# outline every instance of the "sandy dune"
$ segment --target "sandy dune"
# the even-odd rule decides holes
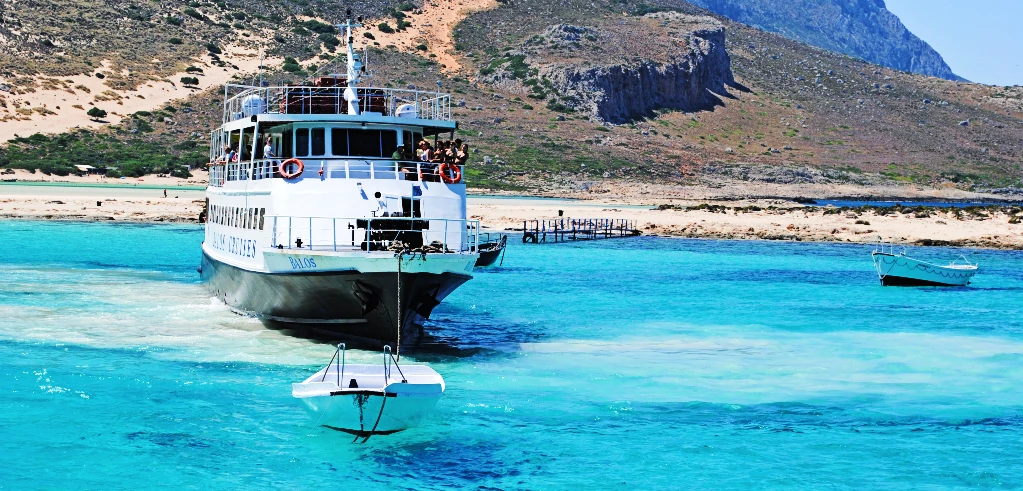
[[[472,13],[496,8],[500,3],[496,0],[426,0],[420,13],[408,13],[406,20],[412,26],[405,30],[388,34],[378,30],[375,26],[381,22],[386,21],[394,28],[395,23],[393,18],[377,19],[373,22],[367,22],[367,26],[381,46],[393,45],[402,51],[418,53],[427,58],[431,54],[436,56],[436,61],[442,65],[444,71],[451,72],[460,70],[461,65],[453,55],[454,49],[453,30],[456,25]],[[416,47],[423,42],[428,46],[428,51],[421,51]]]
[[[105,85],[103,80],[89,75],[55,78],[45,77],[44,88],[31,93],[2,95],[7,109],[0,108],[0,142],[19,136],[28,136],[35,133],[60,133],[77,127],[92,128],[119,122],[132,112],[156,110],[172,101],[183,98],[194,92],[225,84],[240,76],[257,72],[259,65],[259,54],[253,50],[237,46],[228,46],[220,58],[230,66],[224,68],[213,65],[207,56],[193,64],[203,70],[203,74],[176,73],[160,81],[149,82],[132,90],[118,92]],[[85,113],[92,105],[109,112],[102,121],[94,121]],[[187,87],[179,82],[185,76],[199,78],[200,84]],[[264,65],[279,63],[280,59],[263,59]],[[110,67],[105,62],[101,71]],[[238,66],[237,70],[229,65]]]

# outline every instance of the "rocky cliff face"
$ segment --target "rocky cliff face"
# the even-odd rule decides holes
[[[887,10],[883,0],[688,0],[689,2],[734,20],[813,45],[859,58],[891,68],[953,80],[958,78],[935,50],[908,30],[894,14]]]
[[[541,34],[532,38],[518,54],[505,55],[510,68],[491,74],[491,81],[503,86],[516,77],[513,66],[517,55],[535,78],[527,79],[524,86],[532,87],[531,97],[541,92],[550,106],[590,114],[595,119],[618,124],[649,115],[656,109],[673,109],[689,111],[708,108],[719,102],[719,95],[727,94],[727,86],[735,84],[725,43],[725,28],[713,18],[669,12],[649,14],[640,20],[650,27],[662,30],[660,43],[633,46],[626,32],[634,32],[630,26],[588,27],[561,24],[549,27]],[[590,49],[597,56],[586,56]]]

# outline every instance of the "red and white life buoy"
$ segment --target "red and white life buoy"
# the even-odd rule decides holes
[[[457,165],[446,163],[444,163],[439,166],[438,171],[443,182],[449,184],[456,184],[460,182],[462,177],[460,169]]]
[[[279,167],[279,174],[285,179],[292,179],[301,175],[304,171],[304,163],[300,160],[296,158],[292,158],[281,163]],[[286,169],[290,164],[295,164],[295,172],[288,172]]]

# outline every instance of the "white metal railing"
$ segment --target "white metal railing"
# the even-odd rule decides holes
[[[407,248],[414,252],[441,253],[477,253],[479,244],[480,224],[479,220],[470,220],[412,217],[362,217],[356,218],[326,217],[268,216],[272,231],[271,247],[281,249],[386,251]]]
[[[440,182],[439,164],[414,161],[400,161],[385,159],[335,159],[303,160],[304,170],[300,177],[322,179],[377,179]],[[275,178],[281,178],[279,171],[280,164],[287,159],[275,158],[230,163],[216,162],[209,166],[210,186],[221,187],[229,181],[257,180]],[[464,166],[458,166],[460,172],[464,171]]]
[[[349,105],[344,93],[348,87],[290,86],[257,87],[229,84],[225,88],[225,95],[229,95],[232,90],[242,91],[225,99],[223,117],[223,123],[249,117],[255,114],[287,114],[300,115],[321,114],[328,115],[349,114]],[[446,93],[393,88],[359,87],[356,92],[360,114],[369,113],[385,116],[398,116],[399,108],[407,104],[415,110],[404,116],[430,120],[452,121],[451,95]]]

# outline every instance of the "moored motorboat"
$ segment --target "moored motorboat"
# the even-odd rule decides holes
[[[504,253],[507,242],[507,235],[502,234],[496,239],[491,240],[489,233],[481,234],[486,237],[481,239],[478,248],[479,256],[476,261],[475,267],[485,267],[493,265]]]
[[[445,389],[443,378],[430,367],[423,365],[407,365],[399,367],[389,348],[384,347],[383,364],[345,364],[345,345],[341,343],[327,366],[302,382],[293,384],[293,397],[300,399],[317,424],[367,439],[371,436],[396,433],[419,425],[425,416],[432,411]]]
[[[961,256],[961,261],[953,261],[946,265],[935,264],[908,257],[904,248],[896,254],[894,245],[890,243],[886,244],[880,241],[872,254],[873,262],[881,284],[885,286],[964,286],[969,284],[978,270],[978,265],[970,262]]]

